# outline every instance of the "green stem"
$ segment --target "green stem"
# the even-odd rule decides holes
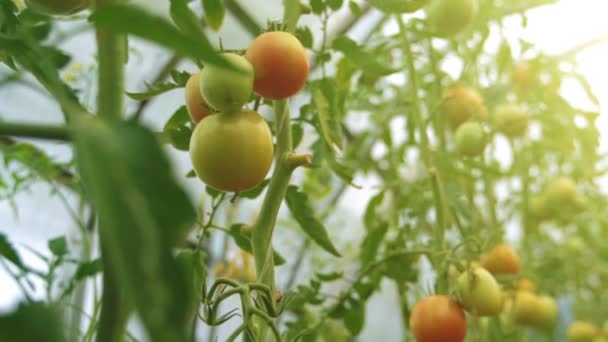
[[[48,125],[26,124],[11,123],[5,122],[0,122],[0,135],[33,138],[37,138],[53,140],[62,140],[66,141],[70,140],[70,134],[66,126]]]
[[[97,103],[99,116],[108,120],[120,120],[122,116],[124,87],[124,63],[127,51],[125,42],[126,36],[97,28],[96,33],[97,38],[99,67],[99,88]],[[97,337],[97,342],[117,342],[123,340],[130,311],[123,291],[117,282],[115,270],[109,253],[108,242],[104,236],[108,228],[102,216],[99,221],[101,253],[104,266],[102,304]],[[112,3],[120,3],[120,0],[96,0],[95,7],[99,8]]]
[[[422,116],[422,105],[418,94],[419,90],[418,81],[416,75],[417,71],[414,64],[415,57],[411,49],[411,45],[403,18],[398,17],[397,20],[403,40],[403,49],[407,66],[407,74],[411,88],[413,107],[413,118],[417,127],[420,137],[420,147],[423,161],[431,176],[435,208],[437,215],[437,226],[434,233],[436,246],[438,250],[443,250],[446,223],[445,220],[445,211],[441,194],[442,190],[440,173],[435,166],[425,125]],[[438,260],[433,260],[434,266],[438,266]]]

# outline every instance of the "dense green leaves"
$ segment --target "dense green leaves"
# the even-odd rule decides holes
[[[179,54],[201,60],[207,63],[229,67],[227,63],[216,53],[208,40],[202,32],[202,28],[195,29],[193,14],[189,11],[184,11],[182,0],[174,0],[174,16],[182,29],[192,29],[184,33],[163,18],[153,15],[133,6],[125,5],[108,5],[97,11],[91,16],[91,20],[99,27],[116,32],[131,34],[156,43],[172,50]]]
[[[307,196],[302,192],[298,191],[297,187],[290,186],[287,191],[285,199],[288,207],[293,216],[305,233],[314,241],[326,251],[336,256],[341,256],[331,241],[324,225],[315,217],[313,208]]]
[[[354,41],[346,36],[340,36],[334,41],[332,46],[334,49],[343,53],[345,57],[352,61],[355,65],[363,71],[371,75],[378,76],[385,76],[396,72],[401,69],[401,66],[391,67],[379,62],[374,54],[367,52]]]
[[[107,257],[112,264],[118,284],[132,300],[151,336],[158,341],[172,340],[176,341],[185,340],[186,328],[183,324],[183,309],[193,298],[187,294],[186,274],[177,266],[171,250],[178,241],[182,241],[195,219],[195,211],[185,193],[175,183],[167,160],[151,132],[133,123],[108,123],[94,119],[77,121],[76,149],[84,184],[99,214],[100,230],[107,249]],[[112,172],[105,171],[110,164]],[[132,248],[142,245],[146,248]]]
[[[39,341],[52,342],[62,342],[67,341],[64,334],[65,330],[61,321],[61,312],[55,308],[43,303],[29,303],[25,304],[21,304],[12,312],[0,314],[0,341],[39,342]]]

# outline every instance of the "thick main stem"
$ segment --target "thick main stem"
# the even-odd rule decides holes
[[[122,116],[124,87],[124,63],[126,55],[126,36],[97,28],[96,34],[97,39],[99,62],[99,91],[97,101],[98,115],[107,120],[120,120]],[[97,335],[97,342],[114,342],[122,341],[127,323],[129,310],[124,293],[117,283],[116,274],[112,264],[111,257],[108,252],[107,240],[104,236],[108,228],[106,222],[100,217],[99,228],[102,259],[104,266],[102,304]],[[119,3],[119,0],[96,0],[95,5],[97,9],[111,3]]]
[[[256,268],[256,274],[259,282],[267,286],[274,292],[275,287],[274,264],[272,242],[272,237],[278,213],[282,202],[287,190],[293,169],[288,162],[292,147],[291,126],[287,100],[280,100],[275,102],[275,120],[277,139],[276,138],[275,164],[275,168],[257,220],[253,226],[251,239]]]

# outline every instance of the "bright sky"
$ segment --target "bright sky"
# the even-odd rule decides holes
[[[608,25],[605,17],[608,12],[608,0],[562,0],[559,4],[542,8],[531,13],[528,28],[523,32],[528,40],[547,53],[559,53],[569,49],[583,42],[602,36],[608,36]],[[588,77],[590,84],[604,107],[608,104],[608,43],[602,43],[585,51],[578,56],[579,70]],[[0,311],[4,310],[13,305],[20,296],[20,290],[8,275],[0,267]],[[60,204],[55,210],[45,211],[44,216],[35,218],[21,218],[19,226],[29,229],[36,226],[47,227],[52,225],[57,226],[64,226],[68,223],[57,222],[58,217],[66,218]],[[585,106],[589,104],[583,92],[575,87],[566,85],[564,89],[573,102],[579,106]],[[12,216],[13,212],[5,201],[0,206],[0,223],[17,222]],[[354,212],[362,212],[367,201],[354,201],[350,200],[342,203],[345,208]],[[604,110],[598,123],[599,127],[608,127],[608,112]],[[369,191],[369,187],[364,186],[364,190],[350,190],[352,195],[365,197]],[[36,200],[36,206],[48,206],[48,198],[45,194]],[[45,248],[46,240],[28,242],[32,247],[41,249]],[[602,139],[603,145],[602,150],[608,150],[608,133],[603,131]],[[8,232],[10,237],[15,231],[10,227],[0,227],[0,231]],[[25,235],[21,234],[19,241],[24,241]],[[27,231],[34,237],[36,231]],[[344,197],[350,198],[348,194]]]

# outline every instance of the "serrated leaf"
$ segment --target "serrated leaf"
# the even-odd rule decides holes
[[[384,76],[392,74],[400,70],[400,67],[390,67],[378,62],[375,55],[366,51],[354,41],[343,35],[335,39],[332,45],[334,49],[341,52],[359,68],[366,73],[376,76]]]
[[[58,257],[62,257],[68,253],[67,242],[67,241],[64,235],[60,237],[54,238],[48,241],[48,247],[49,249],[53,254],[54,255]]]
[[[199,59],[209,64],[230,68],[233,67],[216,53],[206,36],[202,33],[202,29],[195,29],[183,32],[162,17],[151,14],[141,9],[131,5],[119,4],[109,4],[94,12],[90,19],[96,26],[115,32],[131,34],[146,40],[152,41],[181,55]],[[185,21],[180,20],[181,25],[190,27]]]
[[[188,72],[187,71],[183,71],[171,70],[170,73],[171,77],[176,84],[181,87],[185,87],[187,82],[192,75]]]
[[[99,216],[100,233],[104,244],[104,252],[112,266],[112,275],[117,285],[133,303],[149,336],[154,336],[154,341],[186,341],[189,324],[185,324],[183,308],[194,299],[188,295],[185,276],[173,256],[173,248],[186,238],[196,219],[196,212],[185,191],[178,186],[169,163],[154,134],[147,129],[133,122],[106,122],[96,117],[75,117],[72,123],[77,158],[84,186]],[[106,170],[111,164],[111,173]]]
[[[330,150],[333,152],[336,147],[341,148],[342,144],[339,124],[336,117],[337,115],[333,101],[335,98],[331,96],[333,94],[326,94],[323,86],[316,86],[313,91],[313,102],[318,113],[318,120],[322,135],[323,138]]]
[[[361,263],[363,267],[374,261],[378,252],[380,246],[383,241],[386,234],[388,230],[388,224],[384,223],[368,231],[362,243],[361,248]]]
[[[233,238],[238,247],[249,253],[253,254],[252,246],[249,238],[241,234],[241,227],[245,224],[233,224],[229,229],[229,233]],[[275,250],[273,250],[273,256],[276,267],[282,265],[287,261]]]
[[[19,255],[16,250],[12,245],[5,234],[0,233],[0,255],[12,263],[19,268],[24,269],[25,267]]]
[[[224,18],[225,13],[224,0],[202,0],[202,5],[206,21],[212,30],[217,31],[222,26]]]
[[[289,186],[285,198],[287,205],[292,215],[304,232],[315,242],[326,251],[339,258],[340,254],[331,241],[325,227],[314,215],[314,210],[306,194],[302,192],[298,191],[297,187],[293,186]]]

